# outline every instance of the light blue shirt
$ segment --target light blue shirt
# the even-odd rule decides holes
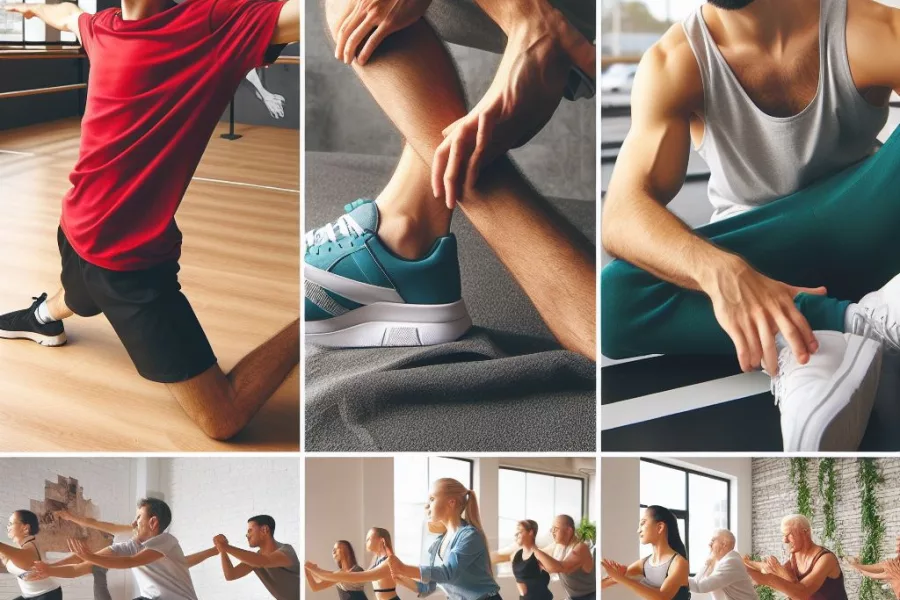
[[[494,580],[487,547],[482,536],[474,526],[464,522],[450,542],[443,560],[439,559],[438,555],[444,536],[440,536],[429,549],[429,565],[420,566],[422,582],[418,584],[419,596],[426,596],[434,592],[439,585],[449,600],[482,600],[499,593],[499,586]]]

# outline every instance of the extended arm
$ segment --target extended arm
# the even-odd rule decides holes
[[[549,554],[538,548],[535,549],[535,554],[538,560],[546,571],[550,573],[558,573],[571,574],[584,566],[585,562],[585,555],[590,556],[587,546],[582,543],[578,543],[564,560],[560,561],[554,558]]]
[[[232,581],[246,576],[252,572],[253,568],[249,565],[242,562],[235,566],[231,561],[228,553],[220,550],[221,564],[224,576],[227,581]]]
[[[218,550],[214,547],[212,548],[186,556],[186,561],[189,567],[189,569],[218,554]]]
[[[268,554],[264,554],[241,549],[230,545],[226,545],[224,550],[229,554],[252,568],[268,568],[289,567],[292,561],[282,552],[278,551]]]
[[[34,546],[28,545],[24,548],[20,548],[6,544],[0,542],[0,556],[11,562],[20,569],[29,570],[39,558]]]
[[[132,533],[133,529],[131,525],[108,522],[86,517],[82,517],[72,514],[67,511],[60,511],[55,513],[55,517],[70,521],[83,527],[94,529],[113,535],[128,534]]]
[[[308,566],[304,570],[306,577],[307,583],[312,591],[317,592],[327,589],[336,585],[336,582],[330,581],[320,581]]]
[[[601,580],[601,588],[605,589],[617,584],[616,579],[609,575],[609,571],[614,570],[624,573],[625,576],[632,579],[639,579],[643,571],[643,561],[639,560],[626,567],[620,563],[609,560],[604,560],[603,565],[607,570],[608,575]]]
[[[340,570],[336,571],[328,571],[316,568],[312,569],[317,578],[327,581],[350,583],[360,583],[373,582],[391,577],[391,573],[387,563],[384,562],[374,569],[358,572],[349,572]]]
[[[84,12],[73,3],[64,2],[59,4],[32,4],[10,5],[3,6],[6,11],[22,14],[27,19],[37,17],[49,26],[57,30],[74,33],[80,41],[80,33],[78,25],[78,16]]]

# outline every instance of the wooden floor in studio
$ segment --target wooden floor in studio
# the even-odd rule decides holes
[[[209,338],[222,368],[227,372],[248,353],[299,315],[299,131],[237,124],[238,141],[220,139],[228,125],[219,124],[176,217],[184,236],[181,283]],[[299,374],[296,369],[243,433],[227,444],[209,440],[189,419],[163,385],[141,379],[105,317],[86,319],[75,316],[65,322],[69,343],[61,348],[46,348],[29,341],[0,341],[0,451],[296,451],[299,447]],[[0,132],[0,314],[30,305],[32,296],[58,290],[60,265],[56,236],[62,199],[69,187],[68,176],[76,160],[81,132],[78,118]]]

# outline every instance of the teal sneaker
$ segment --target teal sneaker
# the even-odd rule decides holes
[[[377,235],[379,216],[377,205],[372,200],[358,200],[345,207],[346,213],[335,222],[307,233],[304,240],[305,340],[313,344],[331,347],[423,346],[449,342],[460,338],[473,323],[461,297],[461,287],[456,238],[452,234],[438,239],[426,256],[418,260],[407,260],[397,256],[385,247]]]

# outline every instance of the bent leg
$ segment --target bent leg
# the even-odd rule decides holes
[[[844,314],[849,303],[882,286],[900,271],[900,249],[897,244],[900,215],[900,138],[896,133],[873,157],[792,195],[743,214],[699,228],[697,232],[723,248],[739,254],[763,274],[789,284],[806,287],[826,286],[828,297],[800,294],[795,302],[814,330],[844,330]],[[716,321],[710,300],[705,294],[681,289],[623,261],[614,261],[601,272],[601,351],[610,358],[626,358],[650,354],[733,354],[733,344]]]
[[[244,428],[299,363],[299,320],[296,320],[246,356],[226,376],[217,364],[200,374],[186,381],[167,384],[167,388],[194,422],[211,438],[222,440],[232,437]]]
[[[565,348],[595,358],[595,292],[596,274],[593,244],[558,216],[549,203],[533,189],[506,157],[484,170],[476,188],[465,191],[461,209],[525,291],[552,332]],[[354,68],[364,84],[422,161],[428,174],[435,151],[443,140],[442,130],[466,114],[465,98],[458,74],[446,48],[424,20],[386,38],[365,68],[354,63]],[[326,0],[326,18],[333,33],[346,5],[346,0]],[[443,203],[429,195],[425,199],[439,205]]]

